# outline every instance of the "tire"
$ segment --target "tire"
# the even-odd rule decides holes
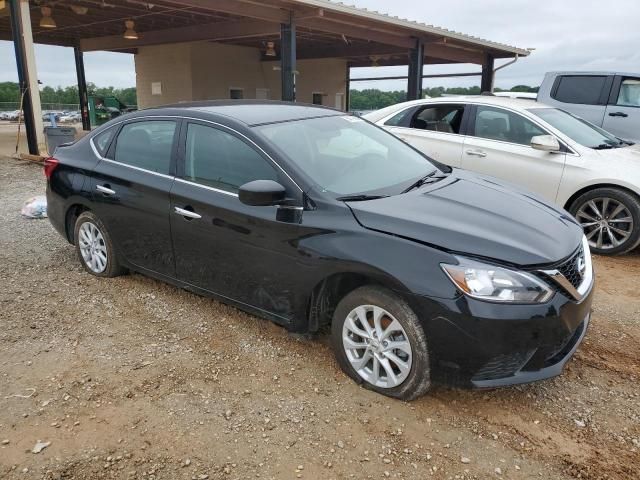
[[[640,243],[640,199],[636,196],[621,189],[604,187],[589,191],[579,197],[571,204],[569,211],[581,224],[589,240],[591,252],[602,255],[618,255],[626,253],[637,247]],[[631,219],[631,222],[621,222],[620,219]],[[616,214],[619,205],[623,210]],[[625,232],[628,236],[624,235],[618,232]]]
[[[428,346],[424,330],[415,314],[406,302],[393,292],[379,286],[365,286],[352,291],[339,302],[333,316],[331,330],[332,344],[338,363],[345,373],[355,381],[369,389],[390,397],[405,400],[412,400],[425,394],[431,386],[431,379]],[[373,333],[374,313],[380,318],[380,333],[374,337],[368,335],[369,340],[354,333],[355,329],[364,334]],[[365,327],[359,319],[365,316],[371,330],[365,333]],[[345,341],[352,345],[369,345],[365,348],[346,348]],[[379,381],[375,382],[374,368],[377,360]],[[391,349],[393,345],[390,341],[396,341],[400,349]],[[392,321],[398,321],[402,333]],[[406,340],[410,347],[409,355],[406,349]],[[363,366],[356,371],[358,361]],[[402,361],[403,369],[399,369],[399,361]],[[388,368],[392,368],[392,375],[388,375]],[[369,360],[364,363],[365,354]]]
[[[94,276],[103,277],[114,277],[123,274],[125,271],[118,262],[114,246],[105,226],[95,214],[90,211],[85,211],[80,214],[75,222],[74,235],[76,251],[81,264],[86,271]],[[92,234],[97,231],[99,235],[94,235],[95,241],[94,248],[88,247],[87,236]],[[99,258],[95,263],[91,260],[95,258]],[[98,255],[100,251],[104,255]],[[88,254],[89,258],[84,257]]]

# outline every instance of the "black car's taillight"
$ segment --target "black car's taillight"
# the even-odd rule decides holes
[[[54,171],[57,167],[59,165],[59,161],[55,158],[53,157],[49,157],[44,160],[44,174],[47,179],[50,179]]]

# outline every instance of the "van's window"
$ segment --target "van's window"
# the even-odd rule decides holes
[[[437,104],[425,107],[416,112],[411,121],[410,128],[432,131],[459,134],[464,110],[464,105]]]
[[[234,193],[236,193],[241,185],[254,180],[271,180],[278,181],[278,175],[273,165],[253,148],[242,140],[226,132],[215,128],[192,123],[188,125],[187,132],[185,161],[183,178],[191,181]]]
[[[622,81],[619,94],[617,101],[617,106],[627,106],[640,107],[640,79],[626,79]]]
[[[93,139],[93,143],[95,147],[101,156],[105,157],[108,148],[115,133],[117,129],[115,127],[111,127],[95,136]]]
[[[532,136],[545,135],[548,133],[526,118],[514,112],[497,108],[482,106],[478,106],[476,112],[473,136],[512,143],[526,145],[530,145]]]
[[[561,102],[567,103],[597,105],[602,104],[601,100],[601,96],[607,77],[605,76],[564,76],[560,78],[556,91],[551,97]]]
[[[121,163],[163,174],[169,174],[176,125],[176,121],[155,120],[153,121],[134,122],[124,126],[117,138],[116,143],[114,160]]]

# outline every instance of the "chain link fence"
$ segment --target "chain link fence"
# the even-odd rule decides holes
[[[79,111],[80,109],[79,104],[53,103],[42,103],[42,111]],[[19,110],[20,106],[20,102],[0,102],[0,111],[14,111]]]

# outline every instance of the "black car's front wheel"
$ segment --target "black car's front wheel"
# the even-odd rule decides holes
[[[429,356],[426,335],[415,314],[404,300],[389,290],[375,286],[366,286],[357,289],[345,296],[338,305],[334,313],[332,324],[332,343],[338,361],[342,369],[354,380],[372,390],[391,397],[407,400],[415,399],[427,392],[431,384],[430,379]]]
[[[106,277],[113,277],[123,273],[123,269],[118,263],[113,244],[105,226],[95,214],[90,211],[85,211],[79,215],[76,221],[74,233],[75,245],[79,259],[85,269],[90,273],[97,276]]]
[[[638,246],[640,242],[640,200],[632,194],[616,188],[598,188],[585,193],[577,198],[569,208],[571,214],[574,215],[583,228],[592,252],[596,254],[611,255],[626,253]]]

